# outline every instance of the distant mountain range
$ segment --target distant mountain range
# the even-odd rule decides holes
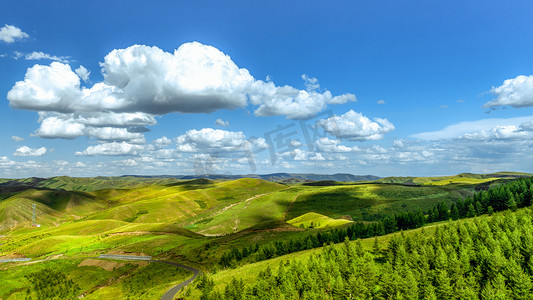
[[[40,189],[91,191],[105,189],[125,189],[153,184],[164,185],[174,184],[178,181],[193,180],[203,178],[211,180],[233,180],[245,178],[261,179],[266,181],[289,184],[316,182],[320,184],[330,185],[336,182],[369,182],[407,185],[438,184],[448,184],[452,183],[467,184],[486,182],[489,186],[493,180],[507,180],[520,177],[529,177],[533,174],[518,172],[498,172],[489,174],[482,174],[462,173],[457,175],[430,177],[380,177],[372,175],[355,175],[346,173],[326,174],[304,173],[284,173],[229,175],[225,174],[196,175],[125,175],[117,177],[98,176],[94,177],[75,177],[61,176],[45,178],[34,177],[17,179],[0,179],[0,192],[19,192],[29,188]]]
[[[235,175],[213,174],[199,175],[195,176],[191,175],[171,175],[151,176],[129,175],[125,175],[122,177],[134,177],[157,178],[192,179],[204,178],[213,180],[220,179],[226,179],[230,180],[244,178],[256,178],[270,181],[281,182],[290,181],[294,182],[317,181],[321,181],[325,180],[330,181],[348,182],[365,181],[371,181],[380,179],[381,177],[370,175],[355,175],[346,173],[326,174],[304,173],[274,173],[270,174],[255,174]]]

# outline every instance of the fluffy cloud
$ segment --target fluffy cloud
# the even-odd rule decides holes
[[[403,148],[405,145],[403,141],[401,140],[394,140],[393,145],[396,148]]]
[[[94,138],[105,141],[113,140],[118,141],[126,140],[135,141],[135,143],[144,142],[143,132],[149,131],[144,125],[152,125],[156,123],[154,117],[141,113],[90,113],[64,114],[40,112],[40,127],[35,131],[34,136],[52,139],[56,138],[69,139],[74,139],[83,136]]]
[[[46,147],[36,148],[32,148],[25,146],[24,146],[17,148],[13,155],[15,156],[34,157],[42,156],[46,154],[47,153],[47,149]]]
[[[75,68],[75,73],[85,82],[86,82],[90,79],[89,78],[91,72],[87,70],[84,66],[80,65],[76,70]]]
[[[308,161],[306,160],[313,161],[322,161],[326,160],[321,153],[309,152],[307,152],[303,150],[298,149],[294,149],[291,153],[292,156],[295,161]]]
[[[229,126],[229,122],[227,121],[225,121],[219,118],[220,119],[216,119],[215,124],[220,126],[227,127]]]
[[[134,132],[128,128],[121,128],[105,126],[101,127],[86,126],[84,123],[85,119],[77,119],[66,117],[63,115],[58,117],[54,116],[44,118],[41,123],[40,127],[35,131],[33,135],[43,138],[53,139],[57,138],[68,139],[74,139],[83,136],[94,138],[100,141],[126,141],[137,144],[144,144],[145,140],[142,133]]]
[[[7,43],[12,43],[16,41],[16,40],[20,40],[29,37],[29,35],[25,33],[20,29],[14,26],[6,24],[4,27],[0,28],[0,40]]]
[[[176,140],[178,151],[185,152],[196,152],[200,151],[204,152],[221,151],[234,151],[239,150],[243,147],[247,137],[241,132],[235,132],[209,128],[205,128],[200,130],[190,130],[186,132],[186,134],[179,136]]]
[[[356,101],[355,95],[351,94],[345,94],[333,97],[330,91],[325,91],[323,94],[316,91],[308,91],[300,90],[290,86],[277,87],[271,82],[256,81],[253,85],[254,92],[250,96],[252,103],[260,106],[255,111],[255,115],[260,116],[285,116],[290,119],[308,119],[324,109],[329,104],[342,104],[351,101]]]
[[[86,100],[80,99],[81,93],[79,89],[80,83],[80,79],[71,69],[68,65],[57,62],[52,62],[50,66],[35,65],[27,70],[24,81],[18,81],[12,89],[8,93],[7,97],[10,102],[10,107],[40,111],[50,111],[65,112],[79,110],[84,110],[75,106],[82,105],[79,100]]]
[[[114,50],[105,57],[102,66],[106,83],[123,91],[123,107],[127,110],[138,110],[155,114],[161,114],[171,112],[208,112],[225,108],[229,109],[246,106],[246,89],[254,80],[246,69],[238,68],[231,58],[213,47],[194,42],[183,44],[172,54],[155,47],[136,45],[124,49]]]
[[[243,108],[250,103],[257,106],[255,112],[257,116],[283,115],[291,119],[306,119],[321,111],[329,104],[338,104],[356,100],[353,94],[334,96],[328,91],[318,92],[318,79],[302,75],[308,90],[300,90],[290,86],[277,86],[273,83],[254,79],[246,69],[238,67],[229,56],[213,47],[194,42],[183,44],[171,54],[158,48],[139,45],[111,51],[101,64],[104,81],[83,87],[82,82],[88,82],[90,72],[81,65],[74,71],[66,62],[67,58],[52,56],[42,52],[35,52],[25,55],[25,59],[48,59],[57,60],[48,65],[35,65],[27,70],[24,80],[16,82],[7,95],[11,108],[39,111],[41,125],[33,134],[38,137],[71,139],[86,136],[103,141],[127,141],[131,143],[144,143],[143,137],[138,135],[150,130],[144,126],[156,125],[155,116],[174,112],[193,113],[205,113],[223,109]],[[219,119],[216,125],[229,126],[229,122]]]
[[[64,114],[61,115],[65,118],[70,119],[75,122],[89,126],[100,127],[141,127],[154,125],[157,123],[154,116],[141,112],[129,113],[101,112],[103,113],[86,113]],[[44,119],[48,115],[40,113]]]
[[[322,152],[331,152],[335,153],[350,152],[358,151],[360,149],[356,146],[352,147],[349,147],[344,145],[340,145],[340,141],[336,140],[332,140],[326,137],[322,138],[321,138],[315,142],[315,146],[316,145],[318,150]]]
[[[384,134],[395,129],[394,125],[386,119],[376,118],[372,121],[365,116],[352,110],[340,116],[334,116],[327,119],[319,120],[316,125],[321,127],[330,134],[342,139],[346,139],[354,141],[379,140],[383,138]]]
[[[492,88],[491,93],[496,97],[491,101],[487,103],[483,106],[488,107],[503,106],[508,105],[516,108],[533,106],[533,75],[527,76],[521,75],[511,79],[506,79],[501,86]]]
[[[157,139],[153,142],[153,145],[158,149],[160,149],[168,146],[168,145],[172,144],[172,140],[168,138],[165,136],[162,137]]]
[[[66,120],[61,118],[55,117],[48,117],[42,121],[40,127],[35,131],[34,135],[43,138],[52,138],[73,139],[85,135],[85,127],[83,124],[77,123],[71,120]]]
[[[145,140],[144,136],[140,133],[131,132],[125,128],[101,127],[101,128],[88,127],[85,134],[90,137],[93,137],[101,141],[127,141],[131,143],[140,144],[144,144]]]
[[[6,96],[11,107],[39,112],[40,127],[33,134],[43,138],[75,139],[84,135],[104,143],[88,148],[76,155],[117,155],[139,153],[139,148],[130,145],[145,144],[143,133],[150,130],[145,126],[156,125],[156,116],[174,112],[191,113],[205,113],[223,109],[241,108],[251,104],[256,106],[255,116],[285,116],[291,119],[306,119],[321,111],[329,104],[339,104],[357,100],[353,94],[334,95],[328,90],[317,91],[320,87],[317,79],[303,74],[306,90],[302,90],[289,86],[276,86],[273,82],[257,80],[245,69],[237,66],[229,56],[213,47],[194,42],[184,44],[172,53],[153,47],[138,45],[111,51],[100,64],[104,80],[89,86],[84,86],[89,80],[90,72],[81,65],[74,71],[67,62],[68,57],[59,57],[40,52],[34,52],[29,54],[17,53],[19,57],[30,59],[48,59],[56,60],[48,65],[35,65],[28,69],[23,80],[16,82]],[[190,131],[178,139],[178,150],[184,152],[207,148],[207,151],[227,151],[238,148],[263,149],[267,147],[264,139],[247,140],[242,132],[216,131],[212,129],[204,129],[197,131]],[[228,126],[229,122],[218,118],[216,125]]]
[[[472,133],[467,133],[460,137],[461,139],[472,140],[496,140],[517,139],[521,139],[526,138],[530,136],[528,132],[522,131],[519,127],[512,125],[507,125],[505,126],[498,126],[493,128],[489,130],[483,130]]]
[[[333,97],[331,92],[304,91],[289,86],[277,87],[272,83],[254,79],[246,69],[238,67],[229,56],[213,47],[194,42],[183,44],[171,54],[156,47],[136,45],[123,49],[117,49],[110,52],[101,64],[104,80],[89,88],[80,86],[80,79],[86,79],[86,74],[79,69],[76,75],[69,65],[54,61],[50,66],[36,65],[28,69],[24,80],[16,83],[7,95],[12,107],[23,109],[64,113],[83,112],[141,112],[154,115],[176,112],[195,113],[237,108],[246,106],[249,98],[254,105],[259,105],[256,116],[284,115],[294,119],[306,118],[322,110],[328,104],[337,104],[355,100],[355,95],[347,94]]]
[[[125,160],[110,162],[114,165],[120,167],[134,167],[139,165],[140,164],[136,161],[132,159],[129,159]]]
[[[209,128],[204,128],[200,130],[190,130],[175,139],[177,146],[176,150],[180,152],[199,153],[239,152],[249,152],[268,148],[266,141],[262,138],[248,138],[241,132],[235,132]]]
[[[75,155],[80,156],[93,156],[97,155],[118,156],[134,156],[138,155],[143,151],[145,147],[141,145],[130,144],[126,142],[113,142],[109,143],[105,143],[94,146],[90,146],[85,150],[76,152]]]
[[[48,54],[43,52],[38,51],[40,52],[33,51],[33,52],[24,55],[25,60],[41,60],[43,59],[48,60],[59,61],[57,62],[68,63],[70,58],[71,57],[65,56],[56,56]]]

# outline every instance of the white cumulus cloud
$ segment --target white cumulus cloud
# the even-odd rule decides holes
[[[517,108],[533,106],[533,75],[527,76],[521,75],[511,79],[506,79],[501,86],[492,88],[491,93],[496,97],[491,101],[487,103],[483,106],[487,107],[504,106],[509,105]]]
[[[27,69],[24,79],[16,82],[6,96],[12,108],[38,111],[40,125],[33,135],[45,138],[73,139],[84,136],[106,142],[144,143],[143,133],[150,130],[145,126],[155,125],[157,116],[174,112],[191,113],[207,113],[222,109],[243,108],[250,104],[256,106],[255,116],[285,116],[290,119],[306,119],[321,111],[329,104],[339,104],[357,100],[353,94],[334,95],[328,90],[318,92],[318,79],[303,75],[308,90],[302,90],[289,86],[277,86],[271,81],[256,80],[247,69],[238,67],[229,56],[214,47],[194,42],[184,44],[171,53],[155,47],[135,45],[122,49],[116,49],[107,54],[100,64],[104,80],[88,86],[90,73],[83,65],[74,70],[67,62],[68,57],[57,57],[41,52],[35,52],[25,55],[19,52],[15,55],[29,59],[56,59],[47,66],[37,64]],[[229,122],[218,118],[216,125],[229,126]],[[183,145],[192,145],[199,141],[191,141]]]
[[[94,156],[98,155],[117,156],[136,156],[141,154],[145,147],[142,145],[131,144],[126,142],[112,142],[110,143],[104,143],[94,146],[90,146],[85,150],[76,152],[75,155],[80,156]]]
[[[321,127],[330,134],[342,139],[346,139],[354,141],[379,140],[382,139],[385,134],[395,129],[394,125],[386,119],[376,118],[373,121],[360,113],[351,110],[340,116],[334,116],[327,119],[319,120],[316,125]]]
[[[356,101],[355,95],[351,94],[345,94],[337,96],[333,96],[329,90],[322,93],[315,91],[310,91],[300,90],[290,86],[277,87],[271,82],[256,81],[253,85],[255,92],[250,95],[252,103],[260,106],[255,111],[255,115],[260,116],[285,116],[290,119],[308,119],[326,108],[327,104],[342,104],[351,101]]]
[[[101,141],[127,141],[130,143],[141,144],[145,144],[145,139],[142,133],[129,132],[127,128],[102,127],[101,127],[88,127],[85,134],[90,137],[93,137]]]
[[[345,152],[352,152],[357,151],[360,149],[356,146],[352,147],[345,146],[340,144],[340,141],[336,140],[332,140],[326,137],[325,137],[318,139],[315,143],[319,151],[324,152],[340,153]]]
[[[48,66],[36,65],[28,69],[23,81],[17,82],[8,93],[8,99],[12,107],[38,111],[47,111],[64,113],[83,112],[141,112],[153,115],[159,115],[173,112],[200,113],[210,112],[221,109],[232,109],[246,106],[249,98],[254,105],[259,105],[255,113],[259,116],[284,115],[293,119],[306,118],[324,109],[327,104],[338,104],[356,100],[353,94],[334,96],[328,91],[322,92],[300,90],[290,86],[277,87],[273,83],[254,79],[246,69],[238,67],[229,56],[213,47],[194,42],[184,44],[172,53],[166,52],[156,47],[136,45],[123,49],[115,49],[106,56],[101,64],[104,80],[95,84],[91,87],[82,87],[79,79],[86,80],[86,72],[79,68],[74,72],[68,64],[53,62]]]
[[[183,135],[176,138],[177,147],[178,151],[185,152],[196,152],[200,151],[204,152],[219,151],[236,151],[243,147],[247,137],[241,132],[235,132],[209,128],[204,128],[200,130],[189,130]]]
[[[36,148],[31,148],[27,146],[24,146],[17,148],[15,152],[12,154],[15,156],[32,157],[36,157],[45,155],[47,153],[47,149],[46,147]]]
[[[133,132],[128,128],[122,127],[100,126],[91,126],[85,125],[87,120],[82,118],[77,119],[71,116],[63,115],[58,116],[45,116],[41,123],[40,127],[35,131],[33,135],[43,138],[52,139],[58,138],[67,139],[74,139],[82,136],[86,136],[90,138],[94,138],[100,141],[126,141],[137,144],[145,144],[144,134],[137,132]],[[106,122],[101,123],[92,125],[101,125]]]
[[[158,149],[160,149],[168,146],[168,145],[172,144],[172,140],[168,138],[165,136],[162,137],[157,139],[153,142],[153,145]]]
[[[0,40],[7,43],[12,43],[16,41],[16,40],[20,40],[29,37],[29,35],[18,28],[14,26],[6,24],[4,27],[0,28]]]
[[[85,125],[78,123],[68,119],[66,120],[61,118],[55,117],[48,117],[42,121],[40,127],[35,131],[34,135],[43,138],[51,138],[74,139],[81,136],[85,135]]]

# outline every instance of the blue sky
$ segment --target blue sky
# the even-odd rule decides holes
[[[59,175],[84,176],[136,174],[232,174],[294,172],[373,174],[381,176],[404,175],[441,175],[465,172],[483,173],[504,170],[533,172],[533,99],[533,40],[531,36],[533,4],[528,1],[341,1],[161,1],[90,1],[3,1],[0,7],[0,126],[0,177],[54,176]]]

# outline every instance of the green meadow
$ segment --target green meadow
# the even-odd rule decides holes
[[[36,299],[52,290],[35,290],[35,283],[45,279],[46,270],[55,270],[65,286],[70,282],[78,282],[77,286],[61,291],[90,299],[157,299],[168,289],[191,276],[190,272],[162,263],[131,262],[97,259],[100,254],[125,254],[148,255],[158,259],[182,263],[212,274],[217,288],[227,282],[228,278],[237,277],[247,281],[267,266],[274,270],[281,260],[305,258],[320,249],[313,249],[261,261],[244,260],[229,269],[219,264],[222,256],[233,249],[260,248],[275,242],[294,240],[338,229],[344,230],[356,222],[371,224],[400,213],[418,210],[428,211],[440,203],[450,205],[473,194],[476,190],[509,181],[525,174],[511,173],[497,173],[485,175],[463,174],[455,176],[424,178],[383,178],[373,182],[324,182],[284,184],[249,178],[228,181],[203,179],[183,180],[168,178],[117,177],[78,178],[60,177],[41,179],[34,178],[0,181],[0,258],[32,258],[31,262],[0,263],[0,299],[25,299],[30,296]],[[41,227],[31,227],[32,204],[36,206],[36,221]],[[395,233],[378,237],[379,244],[384,245]],[[362,239],[363,246],[368,249],[376,239]],[[434,223],[423,229],[428,233],[435,227]]]

